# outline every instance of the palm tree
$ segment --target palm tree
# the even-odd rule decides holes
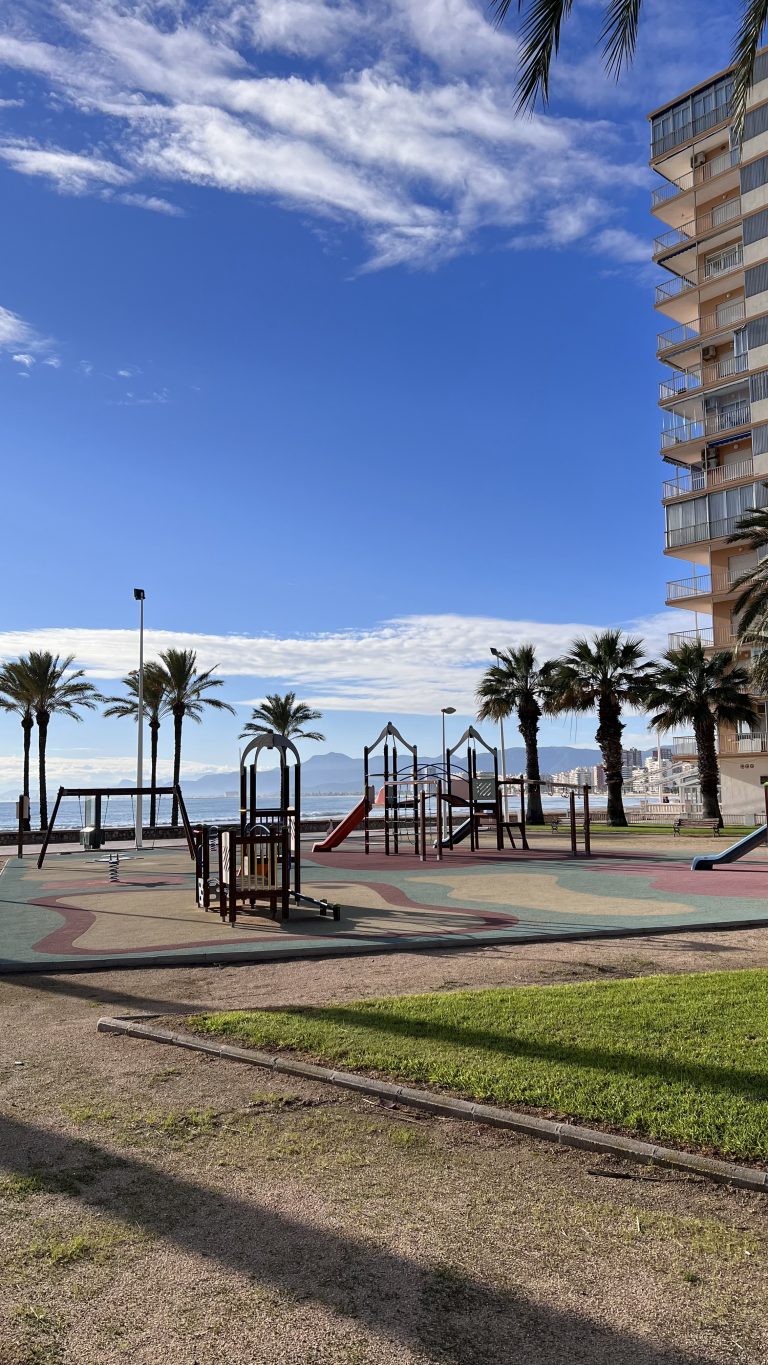
[[[303,727],[312,721],[322,718],[322,713],[311,708],[305,702],[297,702],[295,692],[289,692],[282,696],[278,694],[268,694],[263,705],[252,709],[251,720],[245,724],[240,737],[244,738],[248,735],[267,733],[271,731],[289,738],[293,737],[322,742],[326,738],[321,732],[305,730]]]
[[[180,776],[183,721],[185,717],[200,723],[206,707],[235,714],[233,707],[217,698],[204,695],[210,690],[222,686],[224,681],[212,677],[213,668],[198,673],[196,667],[196,651],[169,649],[160,654],[162,678],[166,696],[165,707],[167,713],[173,714],[174,726],[174,747],[173,786],[179,785]],[[178,826],[178,800],[174,794],[171,821],[173,826]]]
[[[46,752],[48,727],[52,714],[63,714],[79,722],[83,719],[78,713],[80,708],[93,710],[103,699],[93,686],[85,680],[84,670],[72,668],[74,656],[62,658],[47,651],[33,651],[16,665],[23,677],[25,691],[38,728],[40,830],[47,830],[48,820],[46,774]]]
[[[741,638],[756,630],[764,635],[768,620],[768,506],[749,509],[739,521],[736,532],[729,538],[729,542],[755,552],[759,562],[735,580],[732,586],[741,591],[733,609],[734,617],[738,618],[738,633]]]
[[[161,665],[156,662],[148,662],[143,669],[143,713],[150,729],[150,750],[151,784],[152,789],[157,785],[157,767],[159,732],[162,715],[167,714],[165,675]],[[139,677],[138,670],[133,670],[122,680],[128,694],[122,697],[109,697],[105,699],[109,704],[104,712],[104,717],[131,718],[138,721]],[[153,790],[150,800],[149,824],[153,829],[156,823],[156,797]]]
[[[34,721],[32,694],[28,686],[28,678],[26,667],[28,660],[23,657],[18,660],[6,663],[0,670],[0,710],[20,715],[23,735],[23,795],[29,802],[30,788],[30,762],[31,738]],[[28,815],[23,818],[23,830],[28,831],[32,825]]]
[[[716,725],[754,724],[757,715],[748,691],[750,680],[748,669],[735,662],[731,651],[720,651],[708,658],[700,640],[666,652],[649,676],[646,694],[646,705],[653,713],[650,724],[655,728],[666,731],[682,725],[692,725],[695,737],[704,817],[722,821],[718,797],[718,767],[716,737]]]
[[[538,746],[538,731],[542,710],[541,702],[548,696],[548,682],[552,667],[551,661],[538,666],[534,645],[524,643],[515,648],[498,652],[498,662],[486,671],[477,690],[477,697],[481,704],[478,711],[478,719],[499,721],[507,718],[513,711],[517,712],[519,730],[524,742],[526,754],[526,774],[529,784],[527,792],[526,820],[533,824],[543,824]]]
[[[575,0],[517,0],[516,8],[525,12],[521,28],[522,47],[516,91],[519,111],[532,109],[540,95],[545,105],[548,101],[550,69],[553,57],[559,53],[562,23],[572,12]],[[768,18],[768,0],[742,0],[742,14],[734,45],[734,108],[736,127],[740,131],[746,106],[747,95],[752,83],[754,65],[762,34]],[[642,0],[605,0],[604,17],[600,37],[606,69],[618,79],[623,68],[632,61],[636,46]],[[492,0],[498,24],[503,23],[513,5],[513,0]],[[691,17],[693,21],[695,2],[691,0]]]
[[[550,713],[597,711],[598,725],[595,737],[602,754],[607,788],[607,817],[610,825],[625,827],[627,823],[622,797],[622,707],[642,707],[648,664],[643,662],[643,642],[637,638],[623,636],[621,630],[610,629],[594,635],[592,642],[582,637],[575,640],[567,654],[552,665],[551,686],[545,708]]]

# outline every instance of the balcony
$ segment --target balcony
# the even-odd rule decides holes
[[[738,165],[740,160],[740,148],[735,148],[723,153],[684,175],[653,190],[652,195],[652,209],[663,203],[705,183],[725,171]]]
[[[748,424],[751,419],[751,408],[749,402],[744,401],[727,406],[716,412],[707,414],[704,418],[676,424],[661,432],[661,450],[668,450],[692,441],[699,441]]]
[[[679,324],[665,332],[658,334],[657,341],[657,349],[659,353],[669,350],[682,348],[686,343],[695,344],[703,338],[719,331],[729,329],[741,323],[745,317],[745,303],[742,298],[721,306],[688,323]]]
[[[705,262],[700,266],[684,274],[658,284],[655,290],[655,305],[660,306],[693,289],[717,279],[743,266],[743,252],[740,242],[724,253],[714,261]]]
[[[653,138],[651,155],[654,159],[706,132],[729,119],[732,111],[732,103],[730,99],[695,117],[692,116],[666,134]]]
[[[676,632],[668,635],[668,650],[677,649],[685,645],[699,643],[708,648],[714,645],[714,635],[712,627],[701,627],[690,631]]]
[[[712,592],[712,576],[708,572],[695,577],[667,582],[666,597],[667,604],[702,596],[710,596]]]
[[[718,747],[719,752],[727,755],[760,754],[768,752],[768,732],[755,732],[751,734],[729,735],[719,738]]]
[[[676,528],[666,530],[665,549],[677,549],[685,546],[728,538],[739,530],[741,522],[746,514],[746,510],[734,516],[710,522],[704,521],[693,525]]]
[[[653,256],[679,245],[684,245],[721,228],[741,216],[742,209],[740,196],[736,195],[733,199],[728,200],[701,214],[682,225],[671,229],[655,238],[653,245]]]
[[[659,382],[659,402],[663,403],[698,391],[701,387],[710,385],[747,371],[749,367],[749,356],[746,351],[737,355],[732,353],[723,355],[713,362],[708,362],[691,369],[674,371],[670,377]]]
[[[673,757],[682,757],[689,756],[697,757],[698,752],[697,749],[695,736],[672,736],[672,745]]]

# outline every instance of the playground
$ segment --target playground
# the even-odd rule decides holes
[[[41,870],[32,859],[10,859],[0,877],[0,971],[99,969],[122,966],[185,965],[351,955],[601,937],[765,923],[768,857],[762,848],[732,866],[691,872],[692,853],[717,849],[718,840],[622,835],[619,848],[606,834],[595,836],[591,859],[572,858],[558,837],[542,831],[529,851],[485,847],[471,854],[458,847],[441,861],[423,862],[412,850],[394,856],[347,846],[328,854],[303,856],[303,887],[311,904],[292,909],[288,920],[272,917],[266,904],[230,923],[197,904],[195,867],[185,847],[165,847],[111,856],[107,853],[49,853]],[[316,912],[311,899],[340,905],[340,920]]]

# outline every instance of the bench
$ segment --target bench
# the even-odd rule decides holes
[[[708,831],[713,836],[720,836],[721,822],[715,818],[679,817],[674,821],[673,834],[677,836],[684,832]]]

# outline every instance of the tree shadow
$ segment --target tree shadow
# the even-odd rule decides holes
[[[451,1365],[496,1365],[503,1360],[525,1361],[525,1365],[593,1365],[597,1361],[621,1361],[623,1365],[713,1365],[708,1358],[675,1350],[614,1329],[584,1316],[537,1303],[524,1293],[491,1286],[447,1265],[426,1265],[368,1241],[267,1208],[258,1202],[257,1188],[251,1201],[201,1186],[140,1160],[9,1118],[0,1118],[0,1168],[21,1173],[52,1174],[81,1205],[130,1221],[152,1237],[170,1242],[185,1253],[217,1262],[224,1269],[354,1319],[374,1333]],[[237,1312],[237,1285],[232,1286],[232,1308]]]
[[[97,1004],[107,1004],[127,1007],[141,1014],[185,1015],[211,1009],[210,1002],[198,1003],[178,1002],[169,997],[163,998],[141,995],[100,985],[91,985],[78,974],[61,978],[37,973],[11,973],[0,975],[0,984],[67,997]],[[106,969],[105,974],[114,975],[113,971]]]
[[[557,1041],[533,1040],[517,1036],[505,1037],[486,1031],[407,1016],[378,1013],[341,1004],[337,1006],[268,1006],[264,1010],[337,1025],[359,1027],[393,1035],[413,1043],[424,1040],[447,1044],[456,1048],[472,1048],[514,1059],[523,1058],[600,1069],[625,1076],[650,1077],[662,1082],[686,1082],[699,1088],[712,1089],[764,1099],[768,1090],[768,1074],[764,1071],[752,1071],[658,1057],[649,1054],[614,1052],[595,1046],[578,1046]]]

